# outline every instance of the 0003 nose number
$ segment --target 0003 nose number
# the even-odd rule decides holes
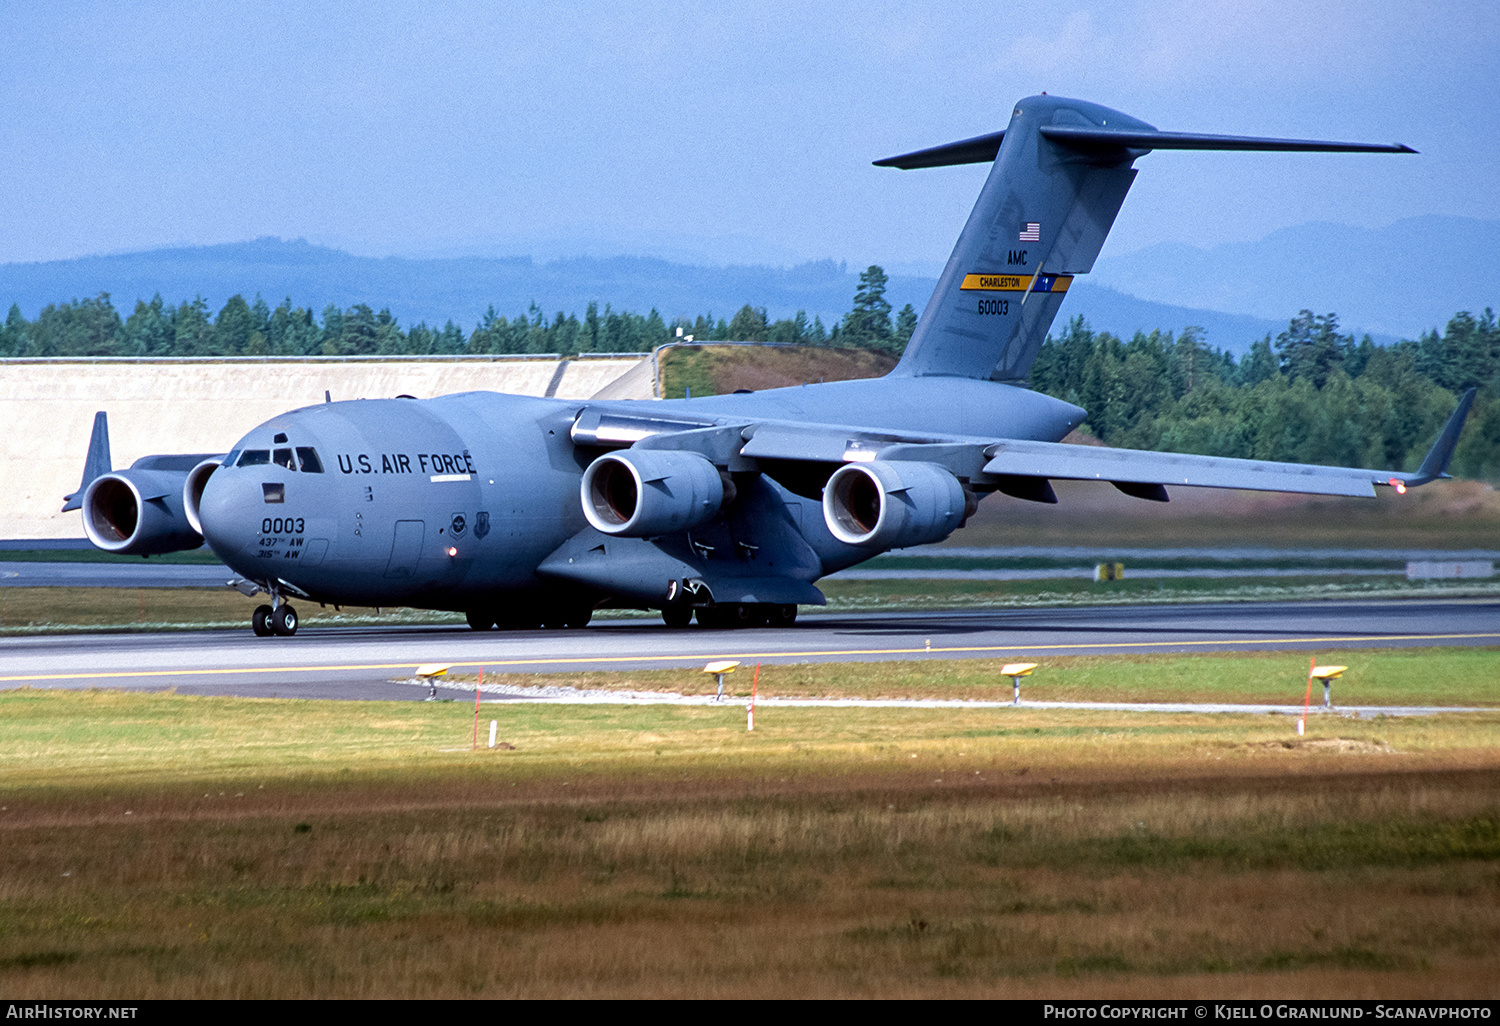
[[[264,518],[262,525],[262,534],[300,534],[304,532],[304,518]]]

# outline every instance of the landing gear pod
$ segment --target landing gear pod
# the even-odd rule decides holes
[[[887,549],[930,543],[944,539],[964,521],[967,499],[962,484],[945,468],[932,463],[874,461],[846,464],[831,476],[822,494],[825,523],[835,538],[847,544]]]
[[[209,478],[221,465],[221,458],[209,458],[198,464],[189,471],[182,488],[182,499],[184,513],[189,524],[193,530],[202,535],[203,531],[199,511],[199,507],[205,486]]]
[[[627,537],[651,537],[693,528],[715,517],[725,503],[725,487],[718,470],[710,461],[697,453],[665,450],[627,450],[598,457],[586,470],[581,481],[581,501],[588,523],[602,533]]]
[[[204,540],[189,521],[182,508],[184,474],[175,472],[127,469],[101,475],[93,480],[85,491],[82,506],[85,532],[96,547],[109,552],[142,556],[198,548]]]

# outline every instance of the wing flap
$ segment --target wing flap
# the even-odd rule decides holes
[[[1030,441],[1009,441],[996,444],[985,453],[990,457],[983,470],[986,474],[1023,476],[1056,479],[1093,480],[1146,485],[1172,485],[1373,497],[1375,483],[1385,483],[1391,474],[1377,471],[1295,464]]]

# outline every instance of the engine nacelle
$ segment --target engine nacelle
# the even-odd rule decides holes
[[[204,489],[209,478],[221,465],[221,459],[216,457],[203,460],[188,472],[182,487],[182,502],[184,514],[191,528],[201,536],[203,532],[199,509]]]
[[[836,539],[847,544],[888,549],[941,541],[964,521],[967,500],[962,484],[946,468],[932,463],[876,461],[845,464],[829,478],[822,497],[825,523]]]
[[[673,533],[697,526],[717,516],[725,501],[724,483],[715,465],[698,453],[672,450],[625,450],[600,456],[585,470],[581,485],[582,506],[588,522],[601,533],[629,537],[647,537]]]
[[[101,475],[91,482],[84,494],[82,506],[84,528],[90,540],[100,549],[120,554],[149,555],[198,548],[204,540],[189,522],[182,507],[185,473],[172,471],[140,470],[132,468]]]

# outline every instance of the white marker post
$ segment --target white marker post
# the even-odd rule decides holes
[[[754,709],[758,685],[758,677],[761,663],[757,663],[752,684],[752,693],[750,701],[747,707],[747,732],[753,732],[754,728],[753,722],[754,716]]]
[[[496,746],[497,726],[497,720],[492,720],[490,725],[488,743],[488,747],[493,750]]]

